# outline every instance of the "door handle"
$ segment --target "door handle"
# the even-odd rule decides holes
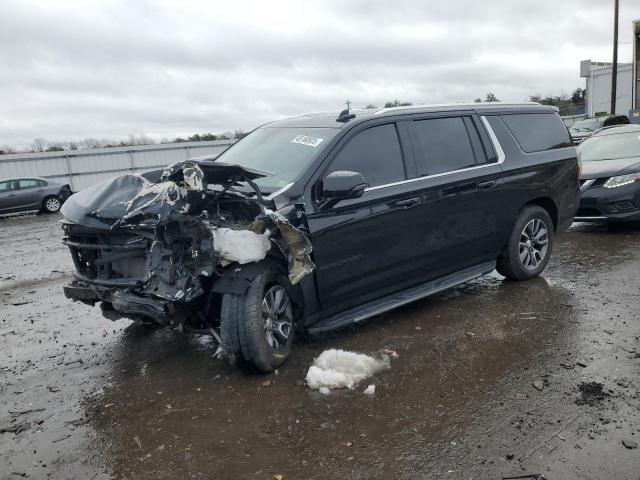
[[[448,188],[443,189],[442,193],[446,196],[447,195],[453,195],[458,193],[462,193],[462,192],[474,190],[478,188],[477,184],[473,183],[466,183],[468,184],[464,184]]]
[[[14,197],[17,195],[13,194],[8,194],[8,197]]]
[[[496,181],[494,180],[490,180],[492,181],[487,181],[478,183],[477,186],[480,189],[489,189],[496,185]]]
[[[414,197],[412,198],[406,199],[395,202],[395,206],[403,208],[409,208],[415,205],[420,202],[420,198],[418,197]]]

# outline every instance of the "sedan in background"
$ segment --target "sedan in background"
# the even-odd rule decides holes
[[[640,125],[625,125],[601,129],[583,142],[577,149],[582,162],[582,172],[580,177],[581,191],[581,202],[575,221],[608,221],[613,222],[640,221]]]
[[[575,123],[569,127],[570,134],[575,144],[579,144],[598,130],[605,127],[630,124],[629,118],[625,115],[610,115],[608,116],[602,116],[594,118],[589,118]]]
[[[58,212],[64,202],[72,193],[69,185],[59,183],[48,179],[37,177],[27,177],[23,178],[12,178],[0,179],[0,214],[31,210],[37,210],[52,213]]]

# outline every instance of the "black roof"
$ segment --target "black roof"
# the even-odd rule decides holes
[[[350,111],[357,116],[352,120],[344,123],[336,122],[339,112],[312,113],[276,121],[263,125],[263,127],[301,127],[334,128],[338,129],[358,123],[369,119],[414,114],[453,111],[459,112],[466,111],[482,114],[500,111],[538,110],[546,112],[558,112],[556,107],[543,105],[533,102],[516,103],[496,102],[481,103],[459,103],[435,105],[423,105],[373,109],[354,109]]]

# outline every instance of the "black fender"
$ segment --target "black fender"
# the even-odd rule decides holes
[[[266,271],[274,270],[279,272],[286,277],[287,275],[287,267],[283,260],[273,256],[270,256],[259,262],[254,262],[242,265],[235,264],[225,267],[223,274],[214,281],[211,292],[221,294],[226,294],[245,295],[255,277]],[[304,303],[302,291],[299,285],[291,285],[288,281],[285,287],[289,295],[299,312],[303,312]]]

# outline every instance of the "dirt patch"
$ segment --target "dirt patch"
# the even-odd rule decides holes
[[[584,405],[595,406],[611,395],[603,390],[604,386],[602,383],[594,382],[583,382],[578,385],[578,388],[581,393],[581,397],[575,400],[577,405]]]

